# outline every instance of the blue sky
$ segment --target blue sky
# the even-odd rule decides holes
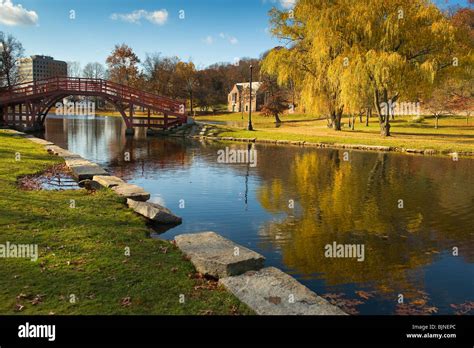
[[[231,62],[240,57],[257,57],[266,50],[279,43],[267,33],[268,21],[268,12],[273,6],[289,8],[294,0],[47,0],[0,0],[0,30],[15,35],[23,44],[26,55],[37,54],[51,55],[57,59],[80,62],[83,67],[87,62],[98,61],[103,64],[116,43],[124,43],[129,44],[140,58],[144,59],[146,53],[160,52],[164,55],[175,55],[184,60],[191,60],[200,68],[216,62]],[[467,4],[467,0],[438,0],[439,4]],[[75,19],[70,18],[70,10],[75,10]],[[179,19],[183,9],[185,18]]]

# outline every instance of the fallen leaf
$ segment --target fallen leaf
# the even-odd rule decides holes
[[[121,305],[124,307],[130,306],[132,303],[131,299],[130,297],[126,297],[121,300]]]
[[[424,299],[416,299],[418,300],[411,301],[411,304],[418,306],[422,306],[426,305],[427,301]]]
[[[355,293],[360,297],[366,300],[367,300],[374,296],[372,293],[369,293],[365,291],[356,291]]]

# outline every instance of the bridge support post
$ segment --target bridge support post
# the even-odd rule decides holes
[[[133,120],[134,106],[131,102],[129,105],[129,125],[127,125],[127,128],[125,134],[129,136],[133,136],[134,135]]]

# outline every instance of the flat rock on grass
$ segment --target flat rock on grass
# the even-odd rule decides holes
[[[146,201],[150,198],[150,194],[147,192],[142,188],[136,185],[130,184],[125,183],[111,188],[119,195],[125,198],[134,200],[139,201]]]
[[[333,305],[310,290],[289,275],[274,267],[268,267],[256,272],[251,271],[239,276],[223,278],[218,281],[238,298],[260,315],[347,315],[341,309]]]
[[[154,203],[146,202],[142,202],[130,199],[127,199],[127,205],[131,208],[137,213],[144,216],[149,219],[155,222],[163,224],[179,224],[183,221],[181,218],[175,215],[168,209],[160,205]]]
[[[115,176],[94,176],[93,179],[95,181],[102,185],[104,187],[109,188],[121,185],[126,183],[120,178]]]
[[[76,154],[62,148],[58,146],[54,145],[47,145],[45,147],[48,152],[63,158],[67,159],[71,159],[75,158],[79,159],[82,158],[82,157]]]
[[[198,272],[218,278],[233,276],[241,274],[251,270],[257,270],[263,267],[265,258],[261,255],[251,250],[237,244],[221,236],[214,232],[203,232],[201,233],[179,235],[175,237],[176,244],[190,259],[196,268]]]
[[[82,158],[78,158],[74,157],[75,158],[66,158],[65,160],[66,164],[72,172],[73,176],[77,178],[80,181],[87,179],[91,179],[95,176],[102,175],[109,175],[103,168],[96,164],[86,160]]]

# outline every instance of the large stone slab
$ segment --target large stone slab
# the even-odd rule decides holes
[[[65,157],[65,162],[68,167],[71,171],[74,177],[75,177],[80,181],[87,179],[91,179],[95,176],[100,176],[98,175],[104,176],[109,175],[103,168],[96,164],[79,157]]]
[[[147,192],[142,188],[136,185],[125,183],[111,188],[117,193],[117,194],[125,198],[134,200],[139,201],[146,201],[150,198],[150,194]]]
[[[257,271],[251,271],[241,275],[233,277],[222,278],[218,281],[239,299],[255,311],[258,315],[347,315],[341,309],[333,305],[307,288],[289,275],[274,267],[268,267]]]
[[[104,187],[108,188],[115,187],[126,183],[120,178],[115,176],[95,176],[94,175],[93,180],[97,182]]]
[[[47,145],[49,146],[45,146],[45,148],[48,152],[63,158],[68,159],[78,158],[82,158],[82,157],[76,154],[62,148],[58,146],[54,145]]]
[[[160,205],[154,203],[146,202],[142,202],[130,199],[127,199],[127,205],[131,208],[137,213],[144,216],[149,219],[155,222],[163,224],[179,224],[183,221],[181,218],[175,215],[168,209]]]
[[[261,255],[251,250],[237,244],[221,236],[214,232],[202,232],[200,233],[179,235],[175,237],[176,244],[190,259],[196,268],[198,272],[218,278],[233,276],[241,274],[251,270],[257,270],[263,267],[265,258]]]

